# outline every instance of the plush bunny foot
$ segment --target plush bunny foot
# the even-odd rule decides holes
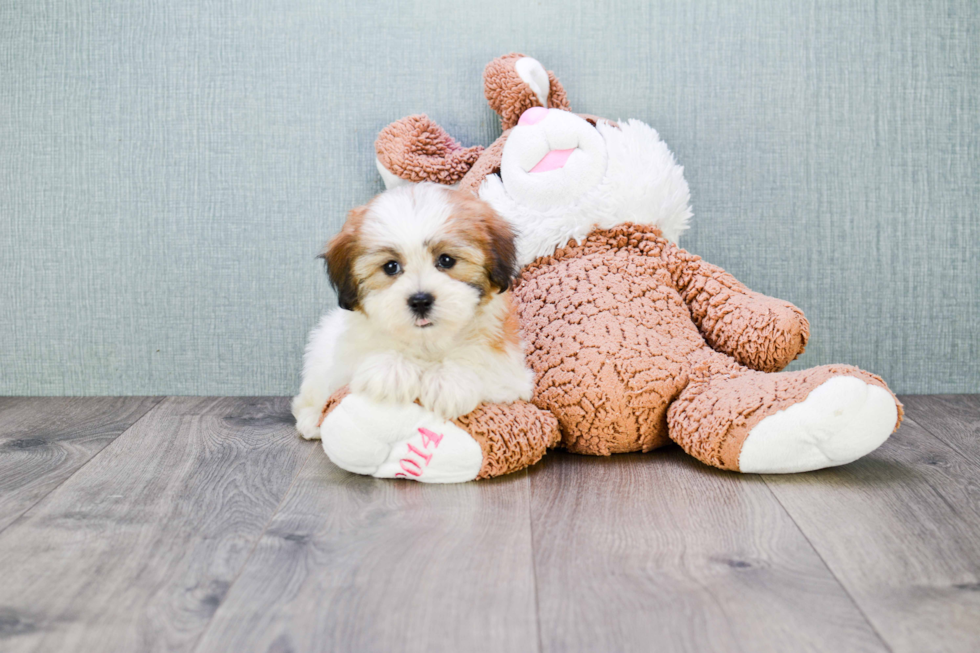
[[[384,478],[401,478],[431,483],[448,483],[469,481],[477,477],[483,464],[483,453],[479,444],[465,431],[416,404],[384,404],[375,402],[361,395],[351,394],[342,399],[325,417],[319,430],[324,450],[333,463],[350,472]]]
[[[880,378],[851,366],[830,365],[796,372],[766,374],[747,370],[733,374],[697,379],[688,385],[668,411],[669,436],[689,453],[703,462],[721,468],[750,473],[788,473],[808,471],[849,463],[865,455],[881,445],[897,427],[901,418],[901,405]]]
[[[743,443],[739,459],[739,470],[746,473],[788,473],[808,471],[850,463],[878,448],[893,431],[898,418],[898,408],[890,392],[851,376],[837,376],[826,381],[812,391],[803,401],[764,419],[751,430]]]
[[[552,414],[524,401],[501,404],[480,404],[475,410],[452,421],[446,421],[418,404],[381,404],[359,395],[352,395],[345,386],[333,394],[322,408],[322,424],[319,430],[327,456],[341,468],[356,473],[388,478],[394,477],[433,483],[460,482],[509,474],[533,464],[560,441],[558,422]]]

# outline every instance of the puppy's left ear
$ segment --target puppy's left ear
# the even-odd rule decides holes
[[[490,283],[499,289],[500,294],[507,291],[511,286],[517,274],[517,264],[515,234],[511,225],[487,206],[489,214],[484,221],[489,246],[487,253],[487,270]]]
[[[484,268],[490,285],[496,288],[501,294],[510,288],[517,274],[516,235],[510,224],[494,211],[488,203],[465,191],[453,190],[450,195],[452,203],[456,206],[460,219],[467,225],[467,230],[478,235],[484,255]]]

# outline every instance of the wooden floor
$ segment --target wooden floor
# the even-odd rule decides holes
[[[980,396],[904,397],[908,416],[900,431],[871,456],[846,467],[793,476],[742,476],[705,467],[676,449],[601,459],[554,452],[531,470],[500,479],[454,486],[431,486],[353,476],[334,467],[316,444],[298,439],[284,398],[0,398],[0,651],[18,651],[655,651],[980,651]]]

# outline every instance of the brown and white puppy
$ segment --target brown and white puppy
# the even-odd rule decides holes
[[[312,332],[305,354],[302,386],[292,405],[298,428],[305,438],[319,438],[318,420],[328,396],[347,383],[353,391],[381,402],[419,403],[447,419],[466,414],[482,402],[502,403],[531,398],[534,375],[525,365],[518,323],[509,288],[516,273],[515,237],[511,227],[484,202],[468,194],[429,182],[390,190],[351,211],[341,232],[329,242],[323,255],[341,309],[328,312]]]

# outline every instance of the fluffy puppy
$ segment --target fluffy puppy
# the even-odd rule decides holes
[[[533,374],[525,365],[518,323],[509,288],[516,273],[514,232],[483,200],[430,182],[389,190],[350,212],[347,221],[322,254],[341,307],[326,314],[311,333],[304,360],[303,379],[299,395],[292,402],[299,431],[307,438],[318,438],[320,413],[328,397],[343,385],[381,402],[418,402],[449,420],[472,411],[481,402],[501,403],[532,398]]]

